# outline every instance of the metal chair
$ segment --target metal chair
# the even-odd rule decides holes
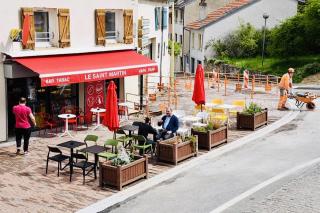
[[[48,171],[48,164],[49,160],[50,160],[54,161],[58,163],[58,177],[59,175],[59,171],[62,170],[62,162],[68,159],[69,159],[70,162],[70,157],[66,155],[63,155],[61,150],[60,149],[56,147],[48,146],[49,152],[48,150],[46,165],[46,175]],[[50,157],[50,153],[58,153],[58,154],[51,156]]]
[[[94,176],[95,180],[97,178],[96,171],[95,163],[93,162],[88,162],[88,158],[84,155],[79,153],[77,153],[72,156],[76,159],[76,162],[73,163],[73,167],[82,169],[83,179],[83,184],[85,184],[85,176],[86,176],[92,171],[94,171]],[[72,174],[69,175],[71,176],[70,179],[72,176]],[[88,170],[87,172],[86,174],[86,170]]]

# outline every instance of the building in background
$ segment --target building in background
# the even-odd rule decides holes
[[[167,52],[168,36],[167,25],[168,15],[167,2],[159,0],[146,1],[130,0],[118,1],[114,0],[104,1],[95,0],[80,3],[76,0],[58,0],[54,1],[46,0],[41,1],[31,0],[23,3],[17,0],[12,0],[0,8],[0,50],[1,54],[0,71],[0,133],[0,141],[5,141],[14,134],[14,118],[11,111],[13,105],[17,104],[19,97],[24,96],[28,98],[28,104],[39,118],[45,114],[58,115],[64,107],[73,106],[86,112],[92,107],[99,106],[104,106],[108,82],[113,79],[116,83],[119,99],[135,102],[139,101],[143,86],[142,76],[147,74],[159,76],[153,80],[159,83],[161,75],[169,75],[170,60]],[[142,16],[149,31],[144,35],[148,37],[142,49],[138,47],[138,23]],[[14,36],[15,29],[24,28],[23,43],[21,36]],[[155,12],[159,7],[161,12],[155,17]]]
[[[241,23],[249,23],[258,28],[262,28],[264,25],[263,13],[267,13],[269,16],[267,24],[269,28],[276,26],[284,20],[295,15],[297,12],[297,0],[284,0],[280,1],[276,0],[236,0],[226,5],[214,10],[206,10],[210,12],[202,19],[192,22],[186,24],[186,30],[190,32],[190,69],[192,74],[199,63],[203,64],[205,58],[210,58],[214,56],[214,54],[211,49],[205,49],[206,44],[213,39],[221,39],[229,33],[237,29]]]

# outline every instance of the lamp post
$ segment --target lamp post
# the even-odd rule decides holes
[[[266,31],[266,24],[267,20],[269,17],[269,16],[266,12],[265,14],[264,12],[263,17],[265,21],[263,34],[263,38],[262,53],[262,67],[263,69],[264,57],[265,47]]]
[[[200,26],[200,30],[202,29],[203,21],[206,17],[207,13],[206,15],[206,11],[207,5],[206,0],[200,0],[199,7],[199,12]],[[204,29],[201,37],[202,42],[201,40],[201,45],[200,50],[201,48],[201,53],[203,53],[203,49],[202,46],[203,48],[204,34]]]

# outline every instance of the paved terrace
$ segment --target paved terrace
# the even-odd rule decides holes
[[[49,168],[48,175],[45,174],[45,164],[48,145],[54,145],[71,139],[67,137],[56,137],[50,138],[34,136],[30,144],[30,154],[27,156],[16,156],[14,143],[4,144],[0,144],[0,159],[1,163],[0,172],[0,212],[72,212],[112,195],[118,191],[108,188],[101,189],[98,185],[98,179],[94,181],[93,174],[86,177],[86,184],[82,185],[82,175],[81,170],[77,170],[73,176],[73,180],[70,184],[69,177],[68,168],[60,173],[60,177],[57,177],[57,166],[55,162],[49,163]],[[262,91],[254,95],[254,101],[269,109],[269,118],[271,123],[283,116],[285,112],[276,111],[277,97],[274,93],[266,94]],[[224,99],[226,103],[230,103],[236,99],[246,99],[249,104],[250,96],[248,93],[234,93],[234,86],[228,87],[227,96],[223,96],[224,92],[221,88],[219,93],[216,89],[207,88],[207,83],[206,88],[207,99],[220,98]],[[192,114],[194,105],[191,100],[192,92],[185,90],[183,82],[180,82],[177,86],[179,100],[178,109],[183,109]],[[82,141],[86,134],[90,133],[99,135],[99,139],[98,144],[102,145],[105,139],[113,137],[111,132],[102,130],[96,131],[88,130],[84,131],[72,132],[76,140]],[[154,160],[150,160],[149,164],[150,178],[162,172],[170,169],[173,165],[163,164],[155,164]],[[250,131],[239,131],[231,128],[229,132],[229,143],[250,133]],[[151,108],[157,108],[160,103],[164,103],[167,97],[167,93],[163,93],[157,102],[151,103]],[[68,155],[70,150],[61,148]],[[200,156],[208,151],[200,151]],[[193,158],[182,162],[183,163],[187,162]],[[134,183],[124,188],[131,187]],[[134,120],[134,117],[129,118]]]

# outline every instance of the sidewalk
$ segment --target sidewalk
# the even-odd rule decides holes
[[[86,177],[86,184],[82,186],[82,175],[80,171],[73,175],[73,180],[70,184],[68,170],[60,172],[60,177],[57,177],[56,164],[49,162],[49,168],[48,175],[45,175],[45,163],[47,152],[47,145],[54,145],[71,139],[66,137],[43,138],[33,137],[30,146],[30,154],[27,156],[15,156],[15,146],[4,147],[0,144],[0,159],[1,163],[0,172],[0,187],[1,191],[0,198],[1,212],[73,212],[114,194],[118,191],[108,188],[101,189],[98,185],[98,180],[94,180],[92,176]],[[287,112],[280,112],[275,109],[277,98],[274,94],[258,94],[254,96],[254,100],[269,109],[269,117],[271,123],[282,117]],[[229,96],[223,96],[215,90],[207,88],[207,98],[221,97],[228,103],[235,99],[242,99],[246,97],[248,101],[248,94],[239,94],[232,92],[234,89],[229,89]],[[155,164],[154,161],[150,161],[149,166],[150,178],[170,169],[174,165],[162,164]],[[191,100],[191,92],[181,94],[179,109],[184,109],[191,114],[194,105]],[[232,129],[229,132],[229,143],[251,133],[251,131],[239,131]],[[102,145],[106,138],[112,138],[112,132],[100,130],[92,133],[99,135],[99,144]],[[91,131],[80,131],[76,133],[74,131],[75,140],[83,141],[84,137]],[[144,179],[125,187],[125,189],[144,181]],[[208,152],[200,150],[199,154],[200,156]],[[181,163],[184,164],[195,158],[192,158]],[[69,149],[64,151],[69,154]]]

